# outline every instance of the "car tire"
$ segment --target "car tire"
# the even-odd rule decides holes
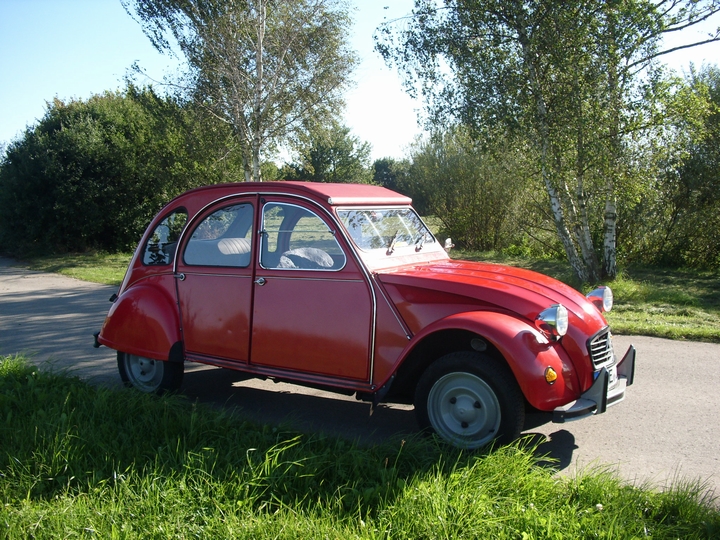
[[[121,379],[126,386],[131,387],[146,393],[155,393],[160,395],[166,392],[178,390],[182,382],[184,370],[183,363],[156,360],[118,351],[117,356],[118,367]]]
[[[466,449],[481,448],[496,439],[501,445],[511,442],[519,436],[524,425],[525,403],[523,395],[511,371],[505,362],[481,353],[462,351],[447,354],[430,365],[422,375],[416,388],[414,404],[418,423],[424,431],[435,434],[454,446]]]

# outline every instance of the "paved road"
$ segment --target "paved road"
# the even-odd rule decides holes
[[[649,483],[662,488],[680,479],[700,479],[720,495],[720,345],[669,341],[655,338],[616,336],[615,349],[621,353],[633,342],[638,350],[636,384],[630,388],[625,402],[608,410],[606,414],[572,423],[533,425],[543,418],[531,417],[525,431],[544,440],[543,449],[556,459],[561,470],[568,474],[593,466],[612,466],[623,477],[636,484]],[[56,275],[32,272],[16,267],[11,260],[0,258],[0,355],[28,352],[35,363],[63,370],[99,384],[119,385],[114,350],[92,348],[92,333],[98,330],[110,305],[108,299],[116,288],[88,283]],[[354,439],[377,441],[417,431],[417,425],[411,407],[381,406],[370,418],[368,405],[349,398],[289,385],[258,381],[243,381],[239,375],[224,370],[189,365],[182,390],[189,398],[237,407],[240,413],[262,422],[283,423],[304,431],[338,434]]]

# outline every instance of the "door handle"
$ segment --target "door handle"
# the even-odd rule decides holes
[[[266,280],[264,277],[260,277],[254,281],[254,283],[260,286],[262,286],[266,284]]]
[[[175,278],[181,280],[179,281],[184,281],[186,277],[184,273],[180,273],[175,275]]]

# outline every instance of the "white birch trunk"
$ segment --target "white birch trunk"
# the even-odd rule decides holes
[[[604,218],[605,216],[603,255],[603,273],[606,277],[615,278],[617,274],[616,249],[616,226],[617,216],[615,199],[612,193],[609,193],[606,201]]]

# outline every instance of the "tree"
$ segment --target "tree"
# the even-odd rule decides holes
[[[662,0],[652,3],[635,0],[625,2],[541,0],[533,3],[516,0],[447,0],[441,9],[431,0],[416,0],[413,16],[406,28],[395,32],[392,25],[383,26],[376,46],[388,62],[399,65],[410,93],[422,92],[428,106],[430,124],[440,126],[456,119],[472,127],[478,137],[491,136],[494,128],[527,134],[533,146],[539,172],[558,235],[570,264],[580,281],[598,281],[602,275],[613,277],[616,271],[617,200],[631,156],[632,138],[650,123],[664,121],[653,114],[652,97],[644,83],[657,77],[654,60],[665,53],[659,47],[664,33],[675,32],[701,22],[720,10],[717,0]],[[602,249],[596,249],[596,238],[602,238]]]
[[[371,179],[370,162],[370,154],[371,148],[369,143],[361,141],[358,137],[351,135],[348,127],[334,123],[329,128],[317,128],[313,130],[305,142],[300,145],[295,162],[284,167],[281,176],[286,179],[303,180],[321,182],[360,183],[369,183]]]
[[[401,185],[407,177],[409,173],[410,162],[407,160],[397,160],[390,157],[386,157],[375,160],[373,164],[373,183],[377,184],[392,190],[397,191],[402,189]]]
[[[478,250],[499,250],[509,246],[519,235],[525,188],[522,174],[518,174],[524,167],[525,153],[511,141],[503,140],[501,156],[475,142],[464,127],[453,127],[444,132],[434,134],[426,140],[417,140],[412,147],[412,163],[408,174],[400,179],[399,189],[413,198],[421,212],[437,217],[442,222],[444,231],[448,234],[463,248]]]
[[[134,248],[147,223],[168,200],[189,188],[204,184],[222,182],[235,177],[241,168],[233,153],[231,136],[226,126],[173,99],[159,97],[150,89],[138,89],[131,86],[125,91],[93,96],[88,101],[53,102],[38,125],[27,129],[23,136],[10,144],[0,166],[0,247],[15,255],[36,251],[43,253],[95,249],[110,251],[127,250]]]
[[[662,153],[658,152],[661,161],[658,173],[653,180],[653,190],[643,194],[637,209],[633,214],[638,217],[633,224],[633,242],[637,247],[629,254],[633,261],[644,263],[720,269],[720,156],[720,70],[715,66],[706,66],[698,71],[692,68],[682,92],[678,92],[674,99],[682,101],[675,108],[682,111],[668,127],[666,136],[662,140]],[[704,106],[702,115],[687,112]]]
[[[198,102],[231,126],[242,153],[246,180],[261,180],[261,160],[278,145],[287,143],[316,124],[322,124],[335,117],[342,105],[342,95],[356,60],[355,55],[346,48],[351,23],[346,6],[337,0],[121,0],[127,11],[135,11],[153,45],[161,52],[173,52],[173,39],[188,64],[188,88]]]

